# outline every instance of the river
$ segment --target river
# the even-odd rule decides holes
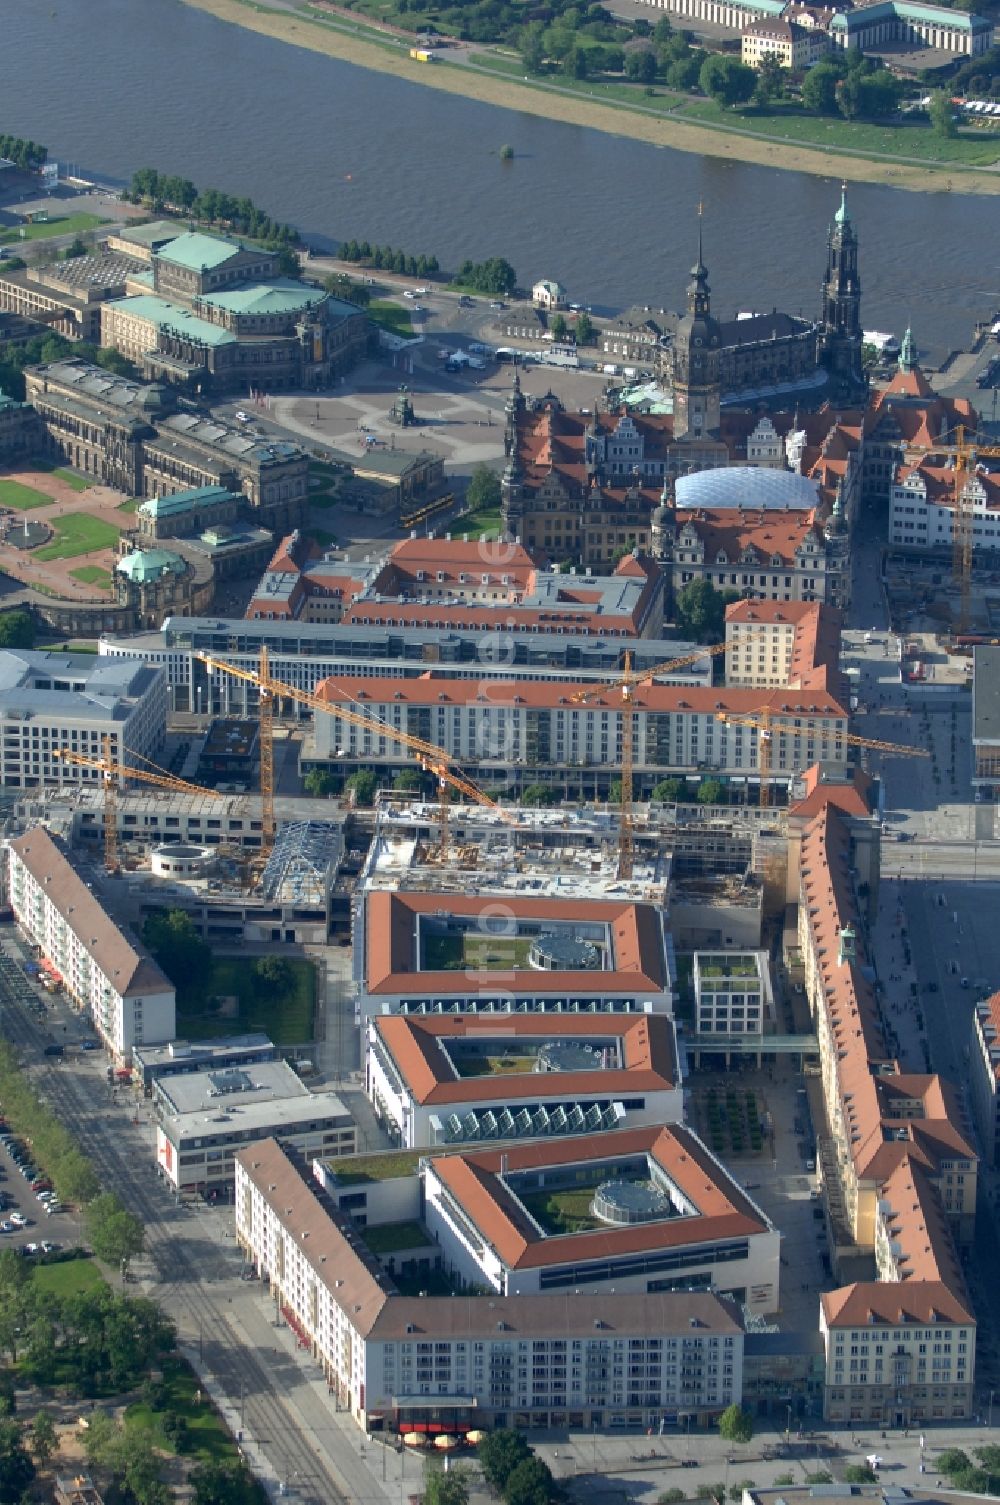
[[[705,249],[718,316],[746,307],[817,314],[827,227],[840,193],[833,181],[673,151],[486,105],[349,65],[230,26],[174,0],[0,0],[0,130],[44,141],[52,157],[109,181],[123,181],[145,164],[251,198],[321,247],[352,236],[437,255],[444,265],[500,254],[512,261],[524,283],[545,275],[561,280],[575,300],[601,308],[639,303],[679,307],[695,246],[695,205],[705,203]],[[995,198],[928,195],[858,184],[849,194],[860,235],[865,327],[901,331],[911,319],[919,348],[932,358],[968,341],[973,321],[1000,303],[1000,279],[994,254],[999,209]],[[496,154],[504,142],[514,146],[515,160],[502,163]]]

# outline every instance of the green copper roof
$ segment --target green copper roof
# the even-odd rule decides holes
[[[226,262],[243,248],[236,242],[195,232],[186,232],[172,240],[157,253],[160,259],[193,270],[202,271],[214,268]]]
[[[137,510],[146,517],[157,518],[180,515],[206,505],[229,500],[233,495],[227,488],[219,486],[207,486],[202,488],[190,489],[169,495],[148,499],[142,502]]]
[[[265,283],[255,283],[229,291],[201,295],[199,302],[237,314],[263,315],[293,313],[299,309],[311,307],[325,299],[327,295],[322,289],[308,287],[301,283],[286,278]]]
[[[172,303],[154,295],[137,295],[118,300],[114,300],[107,306],[137,318],[147,320],[158,328],[171,329],[210,346],[217,346],[235,342],[236,338],[231,332],[198,317],[181,305]]]
[[[842,183],[842,194],[840,206],[835,216],[836,223],[842,225],[849,222],[849,216],[846,203],[846,183]]]
[[[900,348],[900,352],[898,360],[898,369],[903,372],[910,372],[916,367],[916,353],[911,328],[907,326]]]
[[[153,549],[147,550],[135,551],[123,557],[116,566],[117,571],[130,579],[133,583],[142,584],[154,582],[167,573],[182,574],[185,569],[184,561],[179,555],[165,550]]]

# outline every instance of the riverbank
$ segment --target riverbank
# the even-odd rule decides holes
[[[543,84],[527,84],[448,64],[427,65],[410,59],[396,42],[381,43],[307,19],[293,10],[273,10],[241,0],[183,0],[186,4],[256,33],[374,71],[390,73],[426,87],[471,98],[491,105],[694,154],[857,182],[880,184],[916,192],[952,192],[964,194],[1000,194],[1000,173],[948,164],[939,166],[881,160],[769,140],[679,119],[652,118],[634,110],[570,97],[547,90]]]

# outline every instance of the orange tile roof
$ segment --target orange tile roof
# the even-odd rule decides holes
[[[340,703],[364,710],[366,706],[448,704],[452,705],[487,704],[543,709],[621,710],[621,697],[614,689],[602,690],[589,683],[516,680],[483,684],[428,672],[412,679],[345,677],[323,680],[315,693],[330,704]],[[634,711],[751,714],[768,709],[773,716],[807,717],[846,720],[848,713],[841,701],[825,690],[717,688],[696,686],[673,686],[644,682],[633,688],[632,701]]]
[[[448,1107],[507,1099],[511,1107],[521,1100],[535,1101],[548,1097],[577,1097],[583,1094],[615,1095],[672,1090],[678,1083],[672,1021],[665,1016],[644,1014],[548,1017],[533,1015],[437,1016],[384,1015],[373,1018],[372,1027],[389,1052],[412,1099],[421,1105]],[[483,1043],[494,1039],[498,1046],[516,1046],[519,1041],[571,1040],[578,1038],[589,1041],[614,1040],[621,1044],[623,1067],[573,1072],[532,1072],[458,1077],[446,1053],[449,1042],[467,1040]]]
[[[565,992],[570,989],[609,994],[661,992],[669,981],[658,916],[652,905],[610,901],[498,898],[490,896],[373,890],[366,895],[365,960],[366,987],[370,994],[424,996],[487,991],[519,985],[537,994]],[[445,912],[455,916],[497,915],[498,902],[516,920],[596,921],[610,926],[613,946],[613,971],[563,971],[499,969],[493,973],[476,969],[473,986],[463,971],[419,970],[417,954],[417,923],[420,915]]]
[[[805,795],[789,807],[788,815],[800,818],[811,819],[829,804],[850,816],[865,818],[871,816],[868,794],[873,781],[859,766],[854,767],[851,782],[825,782],[821,765],[815,763],[806,772],[804,779],[806,790]]]
[[[916,1280],[904,1282],[877,1282],[855,1283],[821,1295],[821,1305],[829,1328],[865,1327],[878,1323],[894,1325],[946,1322],[974,1325],[975,1319],[970,1306],[952,1292],[943,1281]]]
[[[1000,1050],[1000,992],[995,992],[977,1006],[977,1017],[980,1009],[986,1010],[986,1018],[979,1021],[979,1027],[983,1032],[988,1045]],[[1000,1084],[1000,1060],[991,1063],[996,1081]],[[993,1034],[991,1040],[988,1032],[992,1026]]]
[[[954,508],[956,499],[955,495],[957,474],[954,466],[946,463],[939,456],[922,456],[916,463],[903,462],[897,467],[895,480],[901,484],[916,476],[923,482],[928,500],[939,506]],[[990,471],[983,465],[979,465],[974,473],[969,472],[968,479],[975,478],[982,486],[985,493],[986,507],[1000,510],[1000,471]]]
[[[509,1269],[537,1268],[570,1262],[611,1258],[637,1252],[745,1237],[767,1231],[770,1225],[692,1131],[677,1125],[610,1132],[594,1138],[551,1139],[522,1147],[467,1152],[435,1158],[432,1168],[482,1235]],[[660,1222],[544,1237],[505,1185],[503,1178],[519,1171],[576,1164],[594,1164],[648,1153],[698,1210],[696,1216],[676,1216]]]
[[[963,1273],[938,1195],[923,1169],[907,1157],[893,1172],[881,1189],[880,1202],[888,1205],[882,1212],[889,1238],[898,1246],[892,1253],[902,1281],[944,1281],[953,1293],[967,1302],[969,1298]]]
[[[754,567],[771,567],[771,559],[777,557],[781,562],[779,568],[795,565],[797,552],[813,533],[820,543],[822,539],[817,523],[817,508],[755,511],[747,508],[699,508],[693,511],[685,511],[679,519],[678,542],[683,549],[685,530],[694,533],[704,547],[706,563],[714,563],[721,554],[729,564],[740,564],[745,551],[752,551]]]

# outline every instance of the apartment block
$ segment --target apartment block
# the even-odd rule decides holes
[[[124,933],[106,913],[63,849],[43,827],[37,827],[7,843],[9,897],[17,923],[31,943],[38,946],[77,1007],[88,1014],[105,1044],[119,1061],[129,1062],[134,1045],[163,1043],[175,1038],[175,989],[160,968],[138,942]]]
[[[367,1431],[400,1436],[408,1432],[457,1437],[484,1427],[645,1428],[662,1423],[707,1423],[742,1394],[743,1329],[736,1305],[708,1291],[587,1292],[569,1301],[564,1293],[522,1296],[404,1296],[346,1217],[295,1157],[271,1139],[240,1151],[236,1158],[236,1234],[240,1245],[271,1293],[276,1307],[322,1370],[335,1403]]]
[[[987,999],[976,1004],[972,1019],[972,1035],[969,1054],[969,1075],[972,1106],[977,1128],[981,1153],[986,1164],[992,1168],[1000,1164],[1000,993],[994,993]]]

